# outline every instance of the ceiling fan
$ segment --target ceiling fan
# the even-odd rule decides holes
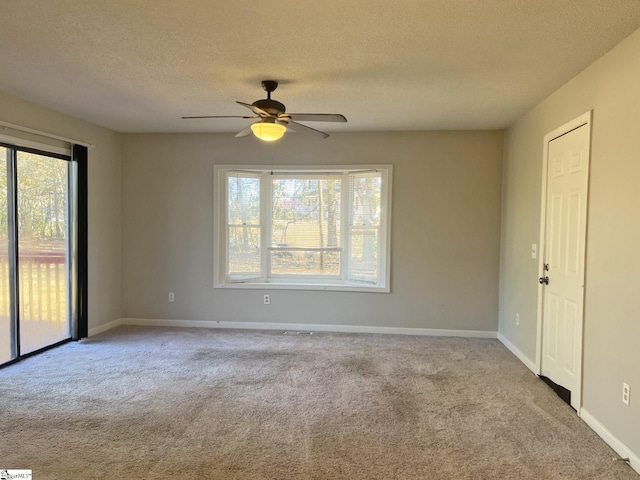
[[[286,131],[290,131],[314,136],[318,138],[328,138],[328,134],[297,122],[299,121],[347,122],[346,117],[340,114],[286,113],[285,105],[280,102],[271,99],[271,94],[278,86],[278,82],[271,80],[265,80],[261,82],[263,88],[267,93],[267,98],[259,100],[249,104],[238,101],[236,103],[251,110],[256,116],[186,116],[181,119],[233,118],[259,119],[239,132],[235,137],[244,137],[252,133],[261,140],[268,141],[274,141],[280,139]]]

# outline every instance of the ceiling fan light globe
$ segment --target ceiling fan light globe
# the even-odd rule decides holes
[[[256,137],[261,140],[269,142],[279,140],[283,136],[287,129],[283,125],[274,123],[258,122],[251,125],[251,129]]]

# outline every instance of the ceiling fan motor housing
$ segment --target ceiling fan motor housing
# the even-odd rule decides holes
[[[263,80],[261,84],[263,88],[267,93],[267,99],[257,100],[252,105],[259,108],[273,116],[277,117],[278,116],[286,111],[285,105],[277,101],[271,99],[271,93],[276,90],[278,86],[278,82],[273,80]]]
[[[278,116],[286,111],[285,105],[275,100],[269,99],[263,99],[255,101],[252,105],[261,109],[274,116]]]

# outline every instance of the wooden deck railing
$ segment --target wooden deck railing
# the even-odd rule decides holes
[[[65,252],[21,252],[19,260],[19,285],[21,305],[20,311],[22,319],[66,322],[67,298],[67,279],[66,256]],[[8,316],[10,311],[9,264],[7,256],[0,256],[0,286],[2,293],[0,297],[0,316]]]

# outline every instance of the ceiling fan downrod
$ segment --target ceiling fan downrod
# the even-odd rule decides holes
[[[267,99],[271,100],[271,92],[275,91],[276,90],[278,86],[278,82],[277,81],[269,80],[262,80],[261,84],[263,88],[267,93]]]

